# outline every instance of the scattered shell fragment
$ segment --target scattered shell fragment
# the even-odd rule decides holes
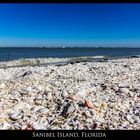
[[[70,94],[69,99],[73,100],[76,100],[77,99],[76,95],[71,95]]]
[[[74,113],[75,109],[76,108],[72,105],[74,104],[69,103],[65,106],[64,106],[62,114],[63,117],[67,117],[73,113]]]
[[[0,85],[0,89],[2,89],[6,87],[7,86],[3,83],[1,84]]]
[[[107,108],[107,103],[105,102],[103,102],[100,107],[102,109],[106,110]]]
[[[19,124],[14,124],[13,126],[15,130],[21,130],[21,125]]]
[[[125,88],[120,88],[120,91],[123,93],[128,94],[129,93],[129,89]]]
[[[114,91],[118,91],[120,89],[116,86],[112,86],[112,88]]]
[[[45,130],[47,129],[43,126],[44,125],[37,122],[36,122],[32,124],[32,129],[35,130]]]
[[[11,125],[8,123],[6,122],[5,121],[0,129],[3,130],[8,130],[9,129]]]
[[[22,113],[20,111],[16,111],[14,112],[9,114],[9,118],[12,120],[17,120],[22,118]]]
[[[40,108],[42,109],[37,110],[37,112],[43,115],[47,115],[49,113],[49,109],[45,108]]]
[[[85,100],[85,105],[89,108],[90,108],[94,109],[94,105],[93,105],[92,101],[88,100]]]

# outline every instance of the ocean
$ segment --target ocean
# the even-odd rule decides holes
[[[9,48],[5,47],[6,48],[0,48],[0,61],[11,60],[19,59],[24,58],[38,58],[36,57],[43,58],[47,58],[51,57],[56,58],[64,58],[86,56],[104,56],[102,55],[108,56],[112,56],[110,57],[117,56],[125,56],[140,55],[140,48],[35,48],[19,47],[20,48],[16,47]]]

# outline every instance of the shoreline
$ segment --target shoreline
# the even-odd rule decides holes
[[[119,56],[117,57],[113,56],[115,57],[105,56],[87,56],[79,57],[63,58],[51,58],[53,57],[49,58],[32,58],[20,59],[8,61],[0,61],[0,69],[5,68],[23,67],[30,66],[40,66],[57,65],[59,66],[63,65],[72,64],[83,62],[104,62],[112,60],[123,59],[135,58],[139,58],[140,56],[140,55],[136,55],[134,56]]]

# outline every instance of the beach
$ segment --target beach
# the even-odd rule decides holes
[[[140,58],[126,58],[120,59],[97,62],[82,62],[57,66],[57,65],[32,66],[1,68],[0,71],[0,130],[42,130],[65,129],[69,130],[74,129],[83,130],[81,129],[90,130],[130,130],[140,130]],[[13,65],[12,61],[8,66]]]

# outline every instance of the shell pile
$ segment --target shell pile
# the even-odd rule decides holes
[[[109,129],[140,129],[140,58],[133,58],[129,59],[111,60],[107,62],[84,62],[62,66],[43,66],[15,68],[0,69],[0,130],[36,130],[65,129],[69,130],[72,129],[89,129],[87,130],[98,129],[102,130]]]

